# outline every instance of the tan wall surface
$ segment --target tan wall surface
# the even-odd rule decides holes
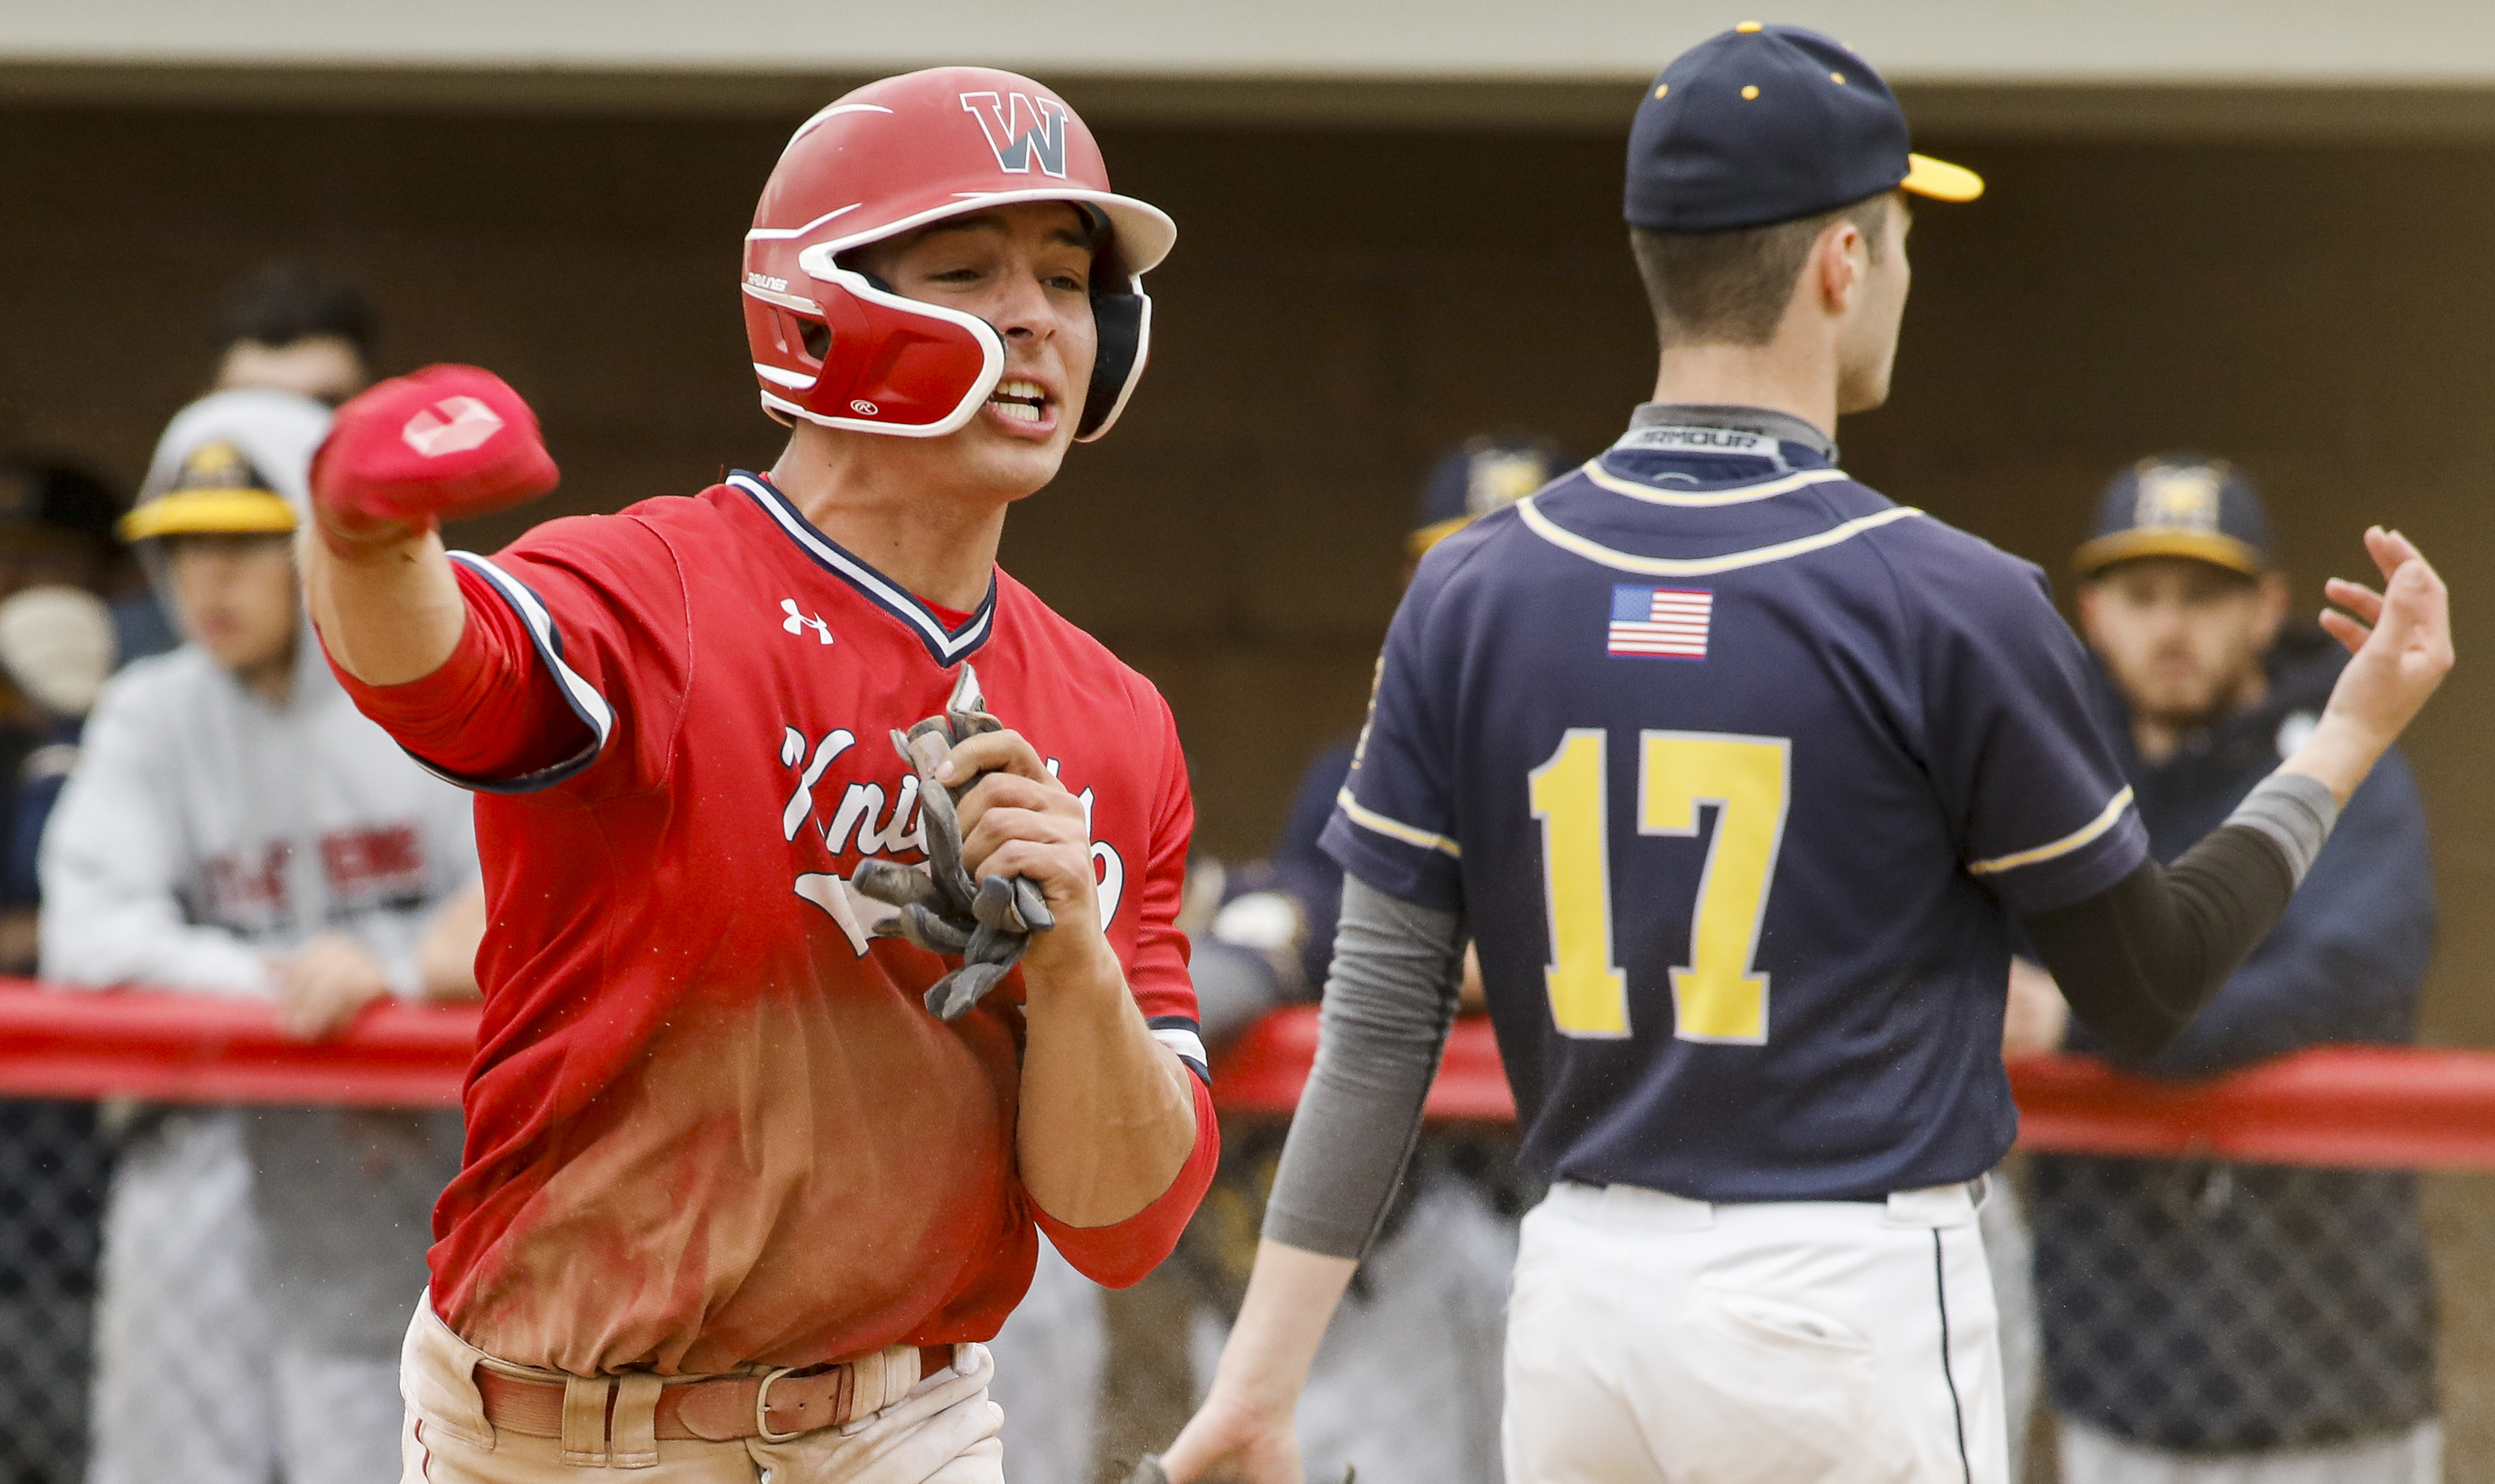
[[[417,66],[555,71],[649,67],[673,71],[893,69],[966,58],[1012,67],[1186,76],[1653,76],[1663,58],[1742,17],[1742,7],[1650,0],[1549,0],[1530,6],[1489,0],[1273,0],[1248,7],[1223,0],[1070,0],[1040,14],[1011,0],[953,0],[939,8],[833,0],[729,15],[670,0],[435,0],[418,7],[359,0],[15,0],[0,12],[0,58],[183,64]],[[2495,77],[2495,21],[2479,0],[2204,0],[2183,7],[2153,0],[2095,0],[2085,6],[2031,0],[1786,0],[1762,15],[1835,34],[1893,76],[2034,81],[2043,78],[2412,80]]]
[[[1168,205],[1183,225],[1179,252],[1155,278],[1160,352],[1126,421],[1013,520],[1006,564],[1151,673],[1173,698],[1196,766],[1206,846],[1234,855],[1261,849],[1308,755],[1354,722],[1394,588],[1412,484],[1442,443],[1488,423],[1541,427],[1590,452],[1642,394],[1652,355],[1616,223],[1617,144],[1606,137],[1126,129],[1105,132],[1122,185]],[[2434,813],[2447,924],[2429,1014],[2439,1038],[2495,1042],[2495,1006],[2477,991],[2495,932],[2479,906],[2495,881],[2495,794],[2480,754],[2495,704],[2495,532],[2488,513],[2495,300],[2482,268],[2495,221],[2495,148],[2454,146],[2278,147],[1927,139],[1989,173],[1995,189],[1979,206],[1925,211],[1916,238],[1918,279],[1894,406],[1842,428],[1850,468],[1889,491],[2057,567],[2106,473],[2145,450],[2188,443],[2234,456],[2265,480],[2301,588],[2356,559],[2355,533],[2369,518],[2396,520],[2438,555],[2459,593],[2463,668],[2420,727],[2414,753]],[[79,450],[134,478],[159,426],[204,375],[207,303],[227,276],[275,250],[311,251],[367,274],[386,313],[389,366],[456,356],[499,367],[538,403],[569,479],[560,504],[586,510],[690,488],[775,451],[743,368],[732,284],[738,235],[785,125],[729,120],[524,119],[31,108],[0,112],[0,439]]]

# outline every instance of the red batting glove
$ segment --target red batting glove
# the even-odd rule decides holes
[[[476,367],[445,364],[377,384],[341,407],[311,469],[311,483],[323,537],[335,550],[432,530],[440,519],[478,515],[524,502],[555,488],[560,477],[527,404],[502,379]]]

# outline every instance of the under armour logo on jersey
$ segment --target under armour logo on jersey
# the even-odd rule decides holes
[[[793,599],[784,598],[781,604],[786,616],[782,625],[785,632],[793,634],[801,634],[810,627],[815,631],[820,644],[829,645],[834,642],[834,637],[823,620],[817,616],[801,613]]]
[[[977,119],[1003,171],[1029,174],[1034,155],[1041,170],[1052,177],[1065,177],[1065,107],[1057,100],[1015,92],[1001,97],[997,92],[975,92],[959,95],[963,108]]]
[[[485,402],[472,396],[460,395],[444,399],[416,413],[405,424],[400,435],[405,443],[420,455],[433,458],[478,448],[506,425],[503,419]]]

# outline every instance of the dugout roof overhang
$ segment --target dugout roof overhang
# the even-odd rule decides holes
[[[38,0],[0,8],[0,103],[770,115],[804,112],[854,81],[937,61],[975,61],[1041,74],[1098,123],[1612,131],[1622,127],[1639,86],[1681,46],[1749,15],[1815,25],[1861,48],[1898,84],[1920,131],[2020,137],[2436,138],[2495,137],[2495,13],[2479,0],[2217,0],[2178,7],[2166,0],[1929,0],[1908,7],[1878,0],[1727,0],[1719,7],[1582,0],[1521,8],[1505,0],[1081,0],[1038,22],[1027,3],[953,0],[931,26],[926,8],[854,2],[770,8],[728,27],[712,11],[664,0],[435,0],[419,8],[359,0],[253,0],[206,7],[188,0]]]

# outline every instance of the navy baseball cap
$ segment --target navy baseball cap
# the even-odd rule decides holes
[[[2090,577],[2118,563],[2143,557],[2170,556],[2195,559],[2250,576],[2273,570],[2272,537],[2262,503],[2251,481],[2226,460],[2180,453],[2145,458],[2114,479],[2103,494],[2092,538],[2079,547],[2074,562],[2079,576]]]
[[[1421,494],[1413,528],[1407,540],[1408,554],[1415,559],[1476,519],[1538,490],[1572,466],[1554,442],[1536,435],[1479,435],[1448,450],[1435,465]]]
[[[1693,47],[1669,65],[1641,101],[1630,137],[1624,216],[1631,227],[1672,232],[1707,232],[1769,225],[1831,212],[1894,188],[1948,202],[1973,201],[1985,189],[1981,178],[1965,169],[1911,152],[1907,122],[1886,82],[1842,44],[1804,28],[1746,21]]]

